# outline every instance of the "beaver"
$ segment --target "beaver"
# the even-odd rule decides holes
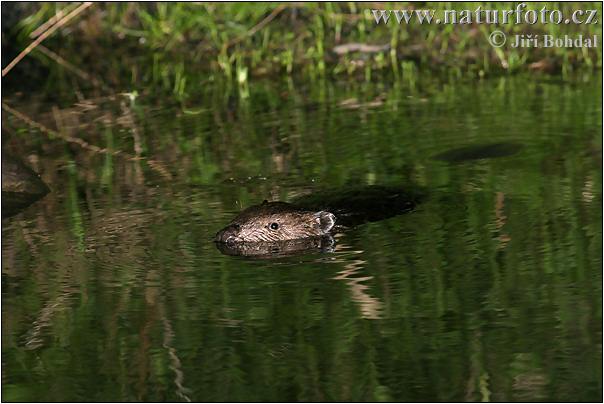
[[[221,253],[227,255],[258,259],[277,258],[297,255],[315,252],[320,253],[326,253],[335,251],[336,242],[334,237],[330,234],[323,236],[281,241],[259,242],[228,242],[230,243],[217,242],[216,247]]]
[[[397,188],[382,186],[368,186],[342,191],[329,191],[305,196],[290,203],[265,201],[259,205],[252,206],[244,210],[238,215],[224,228],[215,235],[215,242],[233,246],[242,243],[270,243],[313,238],[322,238],[329,235],[339,229],[345,229],[365,222],[381,220],[407,212],[414,208],[419,199],[420,193],[413,193]]]
[[[262,204],[247,208],[234,218],[230,224],[216,234],[216,241],[225,243],[286,241],[327,235],[334,226],[336,221],[335,215],[324,210],[316,211],[307,210],[285,202],[269,202],[265,200]]]

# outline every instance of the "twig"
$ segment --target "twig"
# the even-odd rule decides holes
[[[133,156],[128,153],[118,150],[113,150],[96,146],[89,143],[79,138],[62,134],[43,125],[37,122],[3,102],[2,105],[2,109],[13,115],[20,120],[31,126],[52,137],[56,137],[69,143],[74,143],[87,150],[101,154],[108,154],[121,157],[128,161],[138,161],[146,158],[138,156]],[[165,166],[159,161],[151,159],[146,159],[150,168],[158,172],[163,177],[170,180],[172,176]]]
[[[30,126],[35,128],[48,135],[59,138],[70,143],[75,143],[83,148],[97,153],[110,154],[118,154],[122,152],[118,151],[115,152],[107,149],[102,149],[97,146],[88,143],[82,139],[61,134],[33,120],[26,115],[16,110],[4,103],[2,103],[2,108]]]
[[[235,44],[240,42],[246,38],[251,36],[260,30],[275,18],[278,14],[282,12],[286,7],[285,5],[280,5],[274,9],[270,14],[257,24],[253,27],[245,34],[231,41],[226,44],[226,48],[228,48]]]
[[[66,69],[72,72],[84,80],[88,81],[94,85],[95,87],[99,87],[105,90],[110,91],[110,90],[104,83],[92,76],[86,72],[80,69],[66,60],[59,55],[40,44],[36,49]]]
[[[72,11],[78,3],[74,3],[67,6],[60,10],[52,17],[33,31],[29,36],[30,39],[34,39],[38,37],[42,33],[47,30],[50,26],[54,24],[66,14],[67,10]]]
[[[57,23],[41,34],[26,48],[16,57],[11,61],[7,67],[2,70],[2,78],[17,64],[43,41],[55,32],[59,28],[64,25],[70,20],[92,5],[92,2],[84,2],[74,10],[67,15],[57,21]]]

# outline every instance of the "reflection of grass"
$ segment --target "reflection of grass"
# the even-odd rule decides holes
[[[76,167],[74,162],[69,162],[67,168],[71,177],[70,180],[68,198],[68,206],[70,221],[72,229],[72,234],[75,238],[77,247],[80,252],[85,251],[84,237],[85,233],[85,229],[83,225],[82,214],[78,202],[78,198],[75,181],[76,171]]]
[[[133,128],[139,131],[144,155],[165,161],[174,170],[174,181],[163,180],[149,167],[142,165],[144,181],[138,183],[134,162],[50,143],[42,147],[37,132],[12,138],[42,156],[40,164],[56,190],[56,208],[27,211],[21,228],[3,228],[3,271],[13,270],[5,290],[6,345],[2,350],[9,371],[3,383],[9,400],[81,401],[83,396],[100,401],[178,401],[177,370],[182,371],[191,399],[211,401],[468,401],[563,400],[594,401],[599,397],[601,350],[598,340],[601,321],[601,172],[596,155],[601,148],[600,83],[560,86],[540,81],[502,78],[472,85],[435,86],[419,77],[414,91],[401,84],[380,89],[363,83],[338,87],[327,81],[314,86],[281,88],[259,82],[250,82],[248,102],[225,108],[224,91],[213,97],[210,88],[190,114],[178,115],[178,108],[154,111],[155,101],[141,96],[133,109],[135,128],[109,103],[87,112],[86,120],[102,123],[77,132],[92,143],[122,150],[133,150]],[[285,200],[296,184],[347,185],[373,177],[377,183],[400,183],[408,174],[434,192],[421,209],[410,215],[363,226],[344,235],[341,245],[348,243],[350,255],[337,260],[272,263],[220,258],[209,238],[230,217],[225,211],[252,204],[271,194]],[[513,157],[452,166],[433,161],[430,156],[461,144],[504,140],[521,141],[526,147]],[[32,322],[58,301],[34,351],[19,343],[33,329]],[[358,288],[380,303],[382,321],[363,320]],[[225,178],[243,179],[261,173],[269,178],[223,185]],[[65,161],[73,164],[66,175],[56,168]],[[94,113],[116,112],[115,118],[98,119]],[[352,268],[355,272],[343,281],[337,279]],[[62,286],[74,292],[64,299]]]
[[[370,80],[378,74],[410,75],[409,63],[427,69],[461,75],[480,76],[525,70],[539,70],[570,75],[576,70],[601,67],[601,48],[558,48],[536,49],[492,48],[486,39],[495,26],[481,24],[463,25],[393,24],[377,26],[367,6],[353,3],[297,4],[215,4],[177,3],[167,4],[117,3],[106,5],[96,5],[63,35],[65,58],[72,61],[80,58],[79,67],[90,63],[82,59],[95,55],[95,65],[87,66],[85,70],[99,71],[115,80],[152,83],[161,86],[182,98],[188,88],[196,86],[196,77],[200,72],[213,73],[244,86],[250,76],[301,73],[313,78],[328,75],[347,75]],[[601,21],[597,24],[565,24],[505,25],[496,27],[510,34],[525,33],[562,35],[566,33],[590,35],[601,34]],[[21,22],[22,34],[28,34],[53,15],[62,5],[44,3],[39,11]],[[333,52],[334,46],[348,43],[390,45],[391,49],[373,53],[355,52],[337,55]],[[462,9],[475,10],[479,3],[456,4],[437,2],[413,6],[419,9],[434,9],[439,17],[445,10]],[[548,9],[560,9],[566,17],[579,7],[583,9],[597,9],[601,20],[601,4],[548,3]],[[143,55],[143,59],[127,67],[113,62],[118,57],[98,58],[98,50],[127,57],[133,54]],[[483,9],[509,10],[513,3],[481,4]],[[384,3],[375,8],[400,9],[400,3]],[[528,4],[527,9],[540,9],[544,3]],[[23,44],[30,42],[24,38]]]

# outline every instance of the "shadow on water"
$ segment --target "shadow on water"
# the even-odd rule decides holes
[[[50,191],[48,187],[33,170],[17,159],[3,152],[2,157],[2,218],[13,216],[44,196]]]
[[[23,123],[3,113],[3,136],[19,156],[27,156],[53,192],[2,223],[2,364],[2,399],[13,401],[601,401],[602,196],[600,83],[551,84],[517,77],[471,84],[423,82],[367,85],[325,82],[300,88],[291,83],[250,82],[248,98],[236,96],[236,107],[228,100],[232,94],[215,84],[205,86],[194,105],[167,105],[150,94],[137,98],[88,96],[63,107],[19,96],[2,100],[46,127],[60,127],[63,136],[123,154],[100,153],[33,130],[23,137]],[[397,188],[411,183],[428,195],[405,214],[387,215],[333,234],[336,243],[314,244],[310,252],[280,256],[276,259],[240,259],[220,253],[211,238],[240,211],[266,199],[293,202],[324,192],[378,185]]]
[[[517,153],[522,149],[522,145],[514,143],[490,143],[492,144],[487,144],[467,146],[446,151],[433,157],[436,160],[452,163],[461,163],[475,160],[497,158],[511,156]]]

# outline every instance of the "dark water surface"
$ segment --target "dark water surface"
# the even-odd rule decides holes
[[[327,83],[306,87],[251,84],[249,98],[225,97],[215,89],[184,106],[143,95],[131,102],[125,97],[90,99],[39,104],[16,96],[10,104],[46,125],[95,145],[152,159],[131,161],[125,156],[96,153],[29,129],[3,112],[4,148],[11,148],[38,170],[53,192],[18,215],[2,220],[2,400],[163,401],[324,401],[598,401],[602,399],[602,82],[556,84],[545,81],[510,78],[473,83],[362,86]],[[267,199],[287,201],[313,190],[367,184],[394,185],[411,182],[429,192],[415,212],[363,225],[336,236],[336,251],[261,260],[222,256],[211,239],[241,208]]]

